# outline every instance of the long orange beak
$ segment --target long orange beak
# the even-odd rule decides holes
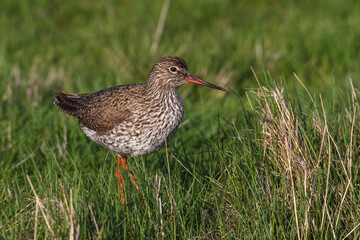
[[[191,75],[190,75],[186,77],[187,81],[191,83],[194,83],[205,86],[219,90],[226,91],[224,88],[218,86],[205,81],[195,77]]]

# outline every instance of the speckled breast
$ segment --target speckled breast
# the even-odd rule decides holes
[[[102,135],[97,135],[96,132],[85,127],[81,126],[82,129],[89,138],[121,156],[131,156],[135,157],[149,154],[159,150],[164,147],[166,137],[167,142],[169,142],[175,134],[178,127],[182,120],[184,111],[183,105],[181,101],[167,101],[157,105],[157,108],[152,108],[142,109],[142,111],[135,111],[130,119],[124,121],[109,131]]]

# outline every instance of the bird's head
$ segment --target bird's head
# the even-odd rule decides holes
[[[224,91],[226,91],[225,89],[195,77],[190,74],[188,70],[186,62],[182,59],[178,57],[172,56],[168,56],[170,57],[165,57],[160,59],[154,66],[150,74],[149,83],[164,87],[165,88],[169,87],[172,88],[177,88],[181,86],[186,83],[194,83]]]

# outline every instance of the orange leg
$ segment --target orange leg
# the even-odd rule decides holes
[[[138,184],[137,184],[133,175],[127,168],[127,158],[125,157],[120,157],[118,154],[117,157],[117,162],[118,166],[116,170],[116,176],[119,176],[119,180],[121,196],[122,203],[124,203],[124,194],[122,190],[123,190],[123,184],[122,177],[120,171],[120,163],[124,170],[128,171],[131,178],[132,182],[135,186],[139,195],[140,195],[139,188]],[[142,197],[141,201],[142,205],[144,203],[144,199]],[[146,199],[145,201],[145,206],[146,204]],[[151,215],[150,209],[149,212]]]
[[[134,185],[135,185],[136,188],[139,193],[139,188],[132,173],[131,172],[130,170],[129,172],[127,168],[127,161],[126,157],[121,157],[121,164],[123,169],[128,171]],[[119,160],[119,156],[118,154],[118,158]],[[119,166],[119,163],[118,164]]]
[[[120,190],[121,198],[122,203],[124,203],[124,199],[123,186],[123,181],[122,176],[120,170],[120,157],[118,154],[117,158],[117,162],[118,166],[116,169],[116,172],[115,177],[118,177],[119,179]]]
[[[121,176],[120,167],[121,167],[125,170],[129,172],[130,178],[131,176],[132,181],[136,188],[139,194],[139,187],[137,184],[133,175],[127,168],[127,161],[126,157],[120,157],[120,155],[117,155],[117,163],[118,167],[116,168],[116,172],[115,176],[119,178],[119,182],[120,188],[121,200],[123,204],[124,202],[123,184],[122,174]]]

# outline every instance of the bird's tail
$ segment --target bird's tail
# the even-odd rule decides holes
[[[75,117],[78,117],[81,110],[87,107],[87,101],[84,97],[88,95],[89,94],[66,94],[59,92],[55,98],[54,101],[54,105],[58,107],[59,109],[68,114]]]

